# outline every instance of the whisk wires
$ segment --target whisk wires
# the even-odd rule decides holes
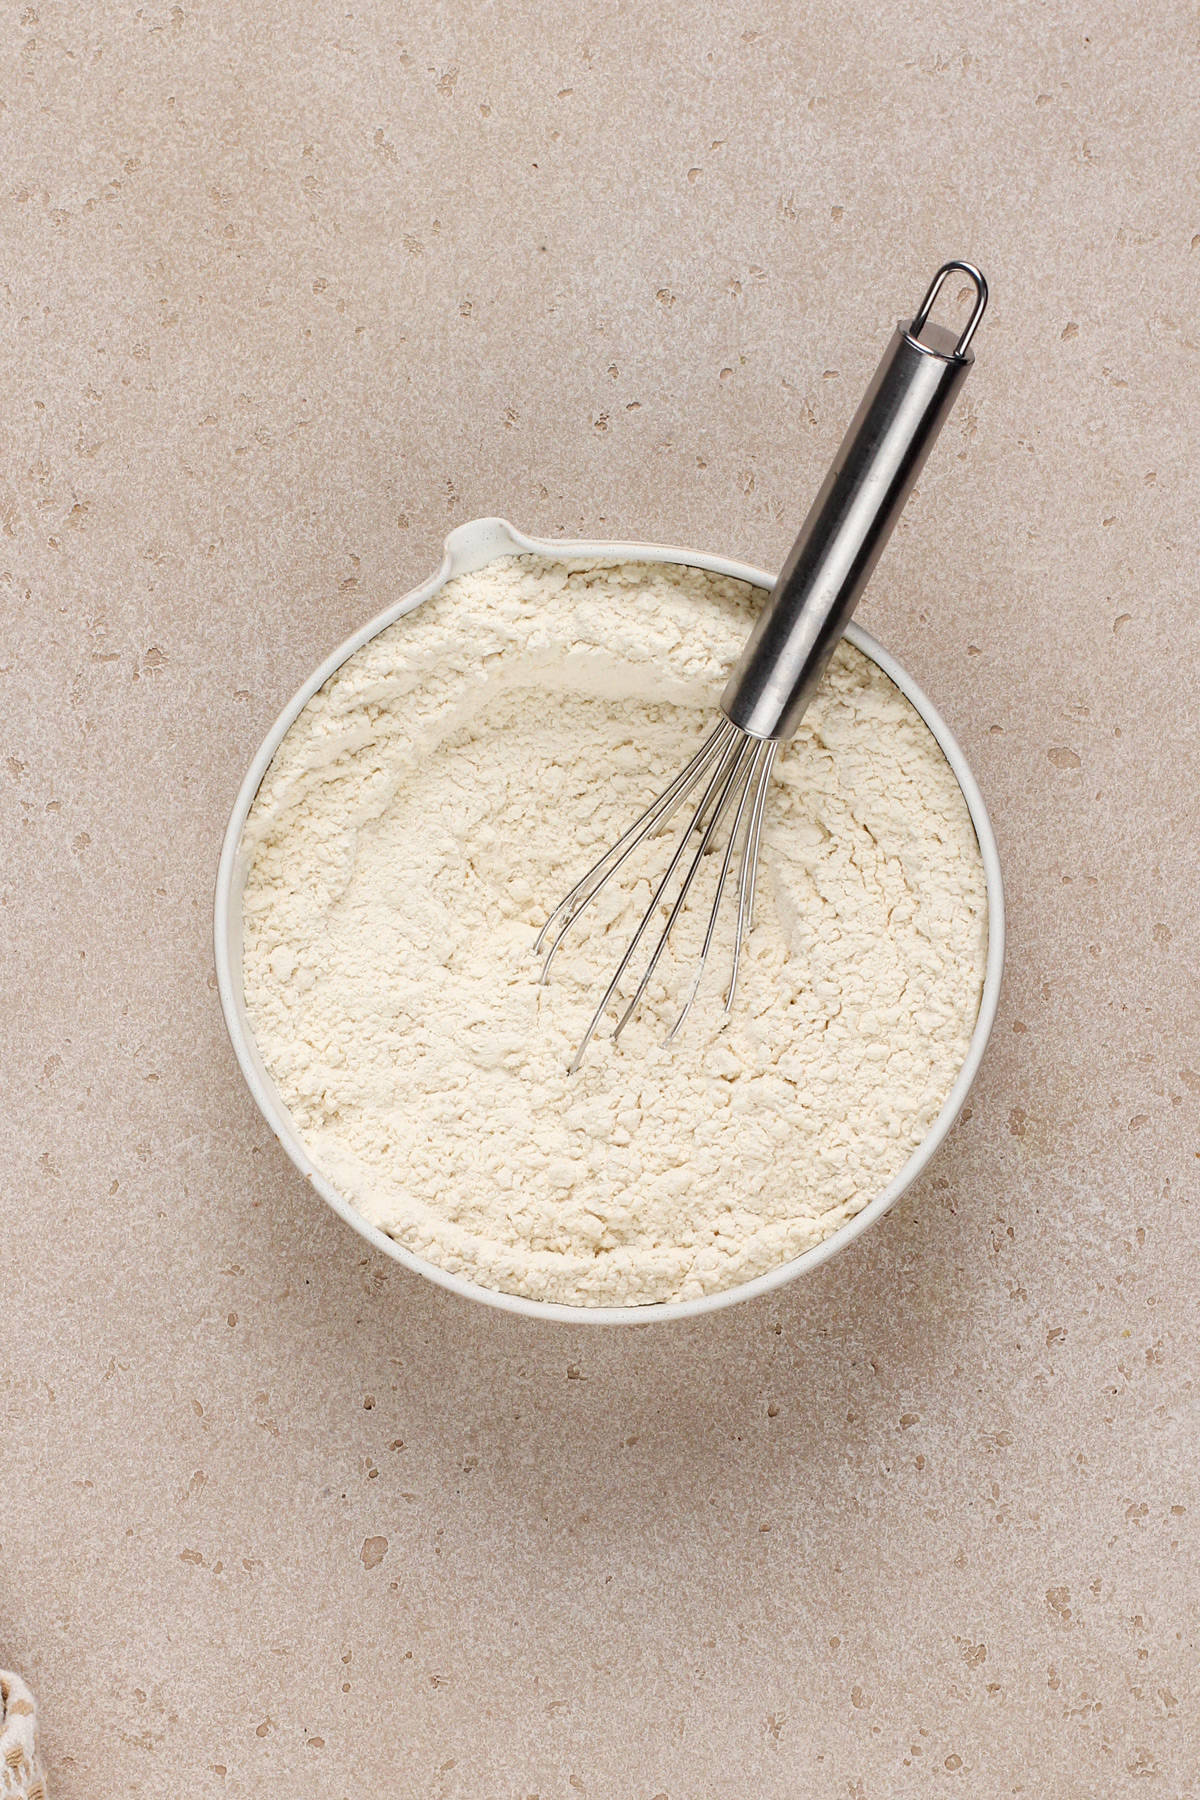
[[[547,982],[551,963],[568,932],[602,890],[650,836],[664,828],[700,788],[701,792],[653,895],[578,1046],[570,1071],[574,1073],[665,904],[668,915],[612,1036],[617,1040],[639,1007],[706,858],[725,820],[732,814],[701,949],[685,1002],[667,1038],[670,1043],[680,1030],[698,994],[716,934],[722,903],[734,864],[738,861],[736,918],[726,1010],[733,1006],[744,938],[752,922],[757,867],[768,788],[778,743],[752,737],[722,718],[684,769],[572,888],[550,915],[534,947],[544,958],[540,981]],[[695,837],[699,840],[685,868],[685,859]]]

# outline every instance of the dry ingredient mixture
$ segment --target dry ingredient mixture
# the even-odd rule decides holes
[[[246,823],[245,1002],[262,1057],[317,1167],[372,1223],[437,1265],[509,1293],[584,1305],[658,1302],[696,1296],[751,1279],[822,1240],[882,1190],[926,1134],[962,1065],[978,1009],[986,951],[985,884],[978,844],[955,777],[920,716],[873,662],[843,642],[801,727],[776,764],[756,908],[732,1016],[722,1010],[729,944],[717,943],[698,1002],[674,1045],[662,1046],[690,976],[686,933],[618,1047],[601,1036],[574,1077],[566,1073],[575,1045],[649,893],[662,850],[613,885],[566,941],[548,987],[538,986],[531,946],[550,907],[678,769],[711,725],[718,695],[763,595],[740,582],[671,564],[600,565],[510,556],[457,580],[353,654],[303,710],[282,741]],[[693,908],[695,953],[706,908]]]

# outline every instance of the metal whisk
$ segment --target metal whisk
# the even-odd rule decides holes
[[[659,832],[700,792],[652,897],[579,1044],[570,1069],[573,1074],[665,904],[668,914],[612,1035],[616,1040],[638,1008],[708,855],[729,820],[708,920],[693,979],[667,1042],[678,1033],[698,993],[736,861],[736,912],[726,1010],[733,1006],[742,947],[752,922],[757,868],[770,779],[780,744],[794,734],[974,359],[968,347],[987,306],[987,283],[977,267],[957,259],[939,267],[912,321],[900,322],[720,699],[722,717],[685,768],[563,898],[547,920],[534,948],[544,955],[542,983],[567,933],[603,888],[651,835]],[[975,289],[975,305],[958,334],[930,320],[930,311],[951,272],[962,271]]]

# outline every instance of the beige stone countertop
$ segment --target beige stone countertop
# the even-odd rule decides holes
[[[55,1800],[132,1796],[609,1800],[902,1800],[936,1793],[1080,1800],[1200,1794],[1198,767],[1200,760],[1200,25],[1190,0],[995,6],[961,0],[431,3],[14,4],[0,84],[3,405],[0,409],[0,941],[3,945],[0,1656],[37,1690]],[[999,1023],[967,1111],[929,1171],[887,1220],[800,1284],[706,1320],[616,1333],[538,1324],[458,1301],[371,1251],[304,1187],[251,1104],[227,1042],[215,992],[209,922],[219,840],[244,767],[283,701],[343,636],[433,570],[452,525],[494,512],[533,532],[681,542],[772,566],[782,558],[892,327],[946,255],[978,259],[993,284],[973,375],[860,612],[945,711],[985,789],[1007,873],[1010,950]]]

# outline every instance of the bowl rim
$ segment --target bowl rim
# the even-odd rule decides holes
[[[213,920],[215,961],[221,1007],[233,1050],[254,1101],[290,1160],[320,1196],[358,1234],[390,1258],[458,1296],[527,1318],[586,1325],[650,1324],[692,1318],[764,1295],[821,1266],[883,1216],[919,1177],[954,1125],[980,1065],[997,1012],[1004,964],[1004,898],[998,846],[980,788],[962,750],[946,722],[906,668],[870,634],[851,621],[844,636],[881,669],[915,707],[941,747],[963,793],[980,848],[985,873],[988,943],[984,978],[975,1026],[961,1068],[929,1131],[889,1183],[856,1214],[818,1244],[748,1281],[691,1299],[632,1305],[592,1306],[537,1300],[484,1286],[419,1256],[366,1220],[314,1165],[259,1055],[242,998],[241,898],[249,861],[239,856],[245,821],[278,746],[302,708],[338,668],[364,644],[439,592],[449,581],[507,555],[532,554],[555,560],[673,563],[702,569],[768,590],[775,577],[741,561],[682,547],[619,541],[534,538],[502,518],[473,519],[449,532],[438,571],[364,624],[332,651],[282,708],[255,753],[234,800],[218,863]]]

